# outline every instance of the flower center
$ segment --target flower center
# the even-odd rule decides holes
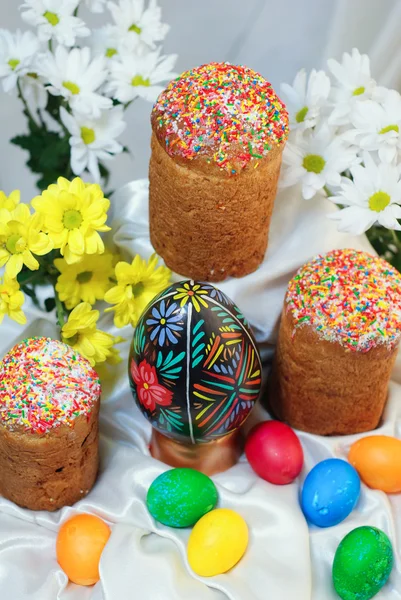
[[[144,389],[147,389],[145,390],[149,389],[149,384],[145,382],[143,384]]]
[[[393,124],[391,125],[387,125],[389,126],[385,127],[379,131],[379,134],[384,134],[391,131],[395,131],[395,132],[399,133],[399,127],[397,124]]]
[[[106,57],[111,58],[115,55],[117,54],[117,49],[113,48],[107,48],[106,53],[105,52]]]
[[[166,324],[166,320],[165,318],[161,318],[160,323],[161,325],[165,325]]]
[[[144,79],[141,75],[136,75],[132,78],[131,83],[131,85],[135,87],[136,86],[144,86],[149,87],[150,85],[150,79],[148,78]]]
[[[69,91],[74,95],[75,95],[79,94],[80,90],[80,87],[76,84],[70,81],[64,81],[62,84],[64,88],[65,88]]]
[[[134,32],[138,34],[139,35],[141,33],[142,29],[138,26],[135,24],[133,24],[129,29],[130,32]]]
[[[325,166],[326,162],[323,157],[319,155],[309,154],[304,157],[303,162],[303,166],[308,172],[312,172],[318,174],[322,172]]]
[[[372,195],[369,199],[369,206],[372,211],[379,212],[383,211],[390,203],[391,198],[386,192],[380,191]]]
[[[64,212],[63,219],[63,224],[66,229],[71,230],[79,228],[82,223],[83,219],[81,213],[77,210],[71,209]]]
[[[363,94],[366,90],[364,86],[357,87],[359,88],[354,89],[353,94],[354,96],[358,96]]]
[[[137,284],[132,285],[132,290],[134,297],[138,297],[139,296],[143,293],[144,289],[144,284],[141,282],[135,283]]]
[[[10,67],[13,72],[20,63],[20,60],[16,59],[10,59],[8,62],[8,64]]]
[[[52,26],[56,26],[59,22],[59,18],[56,13],[53,13],[49,11],[46,11],[43,15]]]
[[[6,243],[6,247],[8,251],[12,254],[15,254],[19,253],[25,248],[26,244],[24,240],[22,240],[19,234],[13,234],[7,239]]]
[[[80,273],[77,275],[77,280],[80,284],[87,283],[90,281],[93,275],[93,272],[89,271],[85,271]]]
[[[295,119],[297,123],[305,122],[304,121],[309,109],[307,106],[305,106],[297,112],[295,116]]]
[[[82,139],[86,145],[90,145],[92,143],[96,140],[96,135],[94,130],[90,128],[85,127],[81,127],[81,135]]]
[[[194,292],[195,291],[189,290],[187,293],[188,296],[193,296],[195,295]]]

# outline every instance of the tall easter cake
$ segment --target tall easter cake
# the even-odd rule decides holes
[[[268,402],[273,414],[296,428],[321,435],[350,434],[374,429],[380,421],[386,401],[389,381],[401,333],[401,278],[399,273],[384,260],[360,251],[347,249],[332,251],[323,256],[318,256],[301,268],[289,284],[282,316],[275,359],[269,385]]]
[[[54,510],[73,503],[85,496],[94,484],[98,469],[98,416],[100,396],[100,382],[89,362],[64,343],[46,338],[32,338],[19,343],[4,358],[0,365],[0,493],[20,506],[36,510]]]
[[[251,69],[226,63],[210,63],[183,73],[161,93],[152,111],[152,152],[150,164],[150,233],[152,245],[170,268],[180,274],[191,278],[219,282],[230,276],[243,276],[255,270],[264,258],[284,146],[288,135],[288,113],[268,81]]]

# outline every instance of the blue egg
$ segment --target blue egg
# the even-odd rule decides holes
[[[360,493],[360,479],[357,472],[353,466],[344,460],[334,458],[325,460],[319,463],[310,471],[305,480],[301,496],[301,506],[304,514],[308,521],[319,527],[328,527],[336,525],[342,521],[350,514],[357,504]]]

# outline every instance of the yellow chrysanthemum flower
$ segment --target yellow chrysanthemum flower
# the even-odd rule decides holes
[[[110,354],[106,360],[100,364],[95,367],[103,385],[109,382],[115,381],[116,371],[115,366],[122,362],[119,350],[114,347],[118,344],[127,340],[119,336],[115,336],[113,339],[114,346],[110,349]]]
[[[58,248],[68,264],[79,262],[84,254],[104,253],[104,244],[98,232],[103,232],[111,230],[106,224],[108,211],[110,204],[109,200],[105,198],[99,184],[85,184],[80,178],[76,178],[71,182],[61,176],[56,184],[51,185],[39,196],[32,200],[32,205],[42,217],[45,231],[50,235],[56,249]]]
[[[5,209],[0,209],[0,267],[5,265],[5,271],[8,277],[15,278],[21,270],[24,264],[31,270],[38,270],[39,264],[33,254],[40,255],[44,255],[50,252],[53,248],[53,244],[50,238],[40,230],[40,220],[37,215],[31,215],[28,205],[20,204],[12,211]]]
[[[136,255],[131,264],[124,262],[117,263],[115,270],[115,275],[118,283],[106,293],[104,299],[107,303],[116,305],[107,309],[106,312],[115,311],[114,320],[115,325],[120,328],[130,324],[135,327],[141,314],[147,305],[156,295],[167,287],[170,282],[171,272],[166,266],[161,266],[157,267],[158,259],[157,255],[153,254],[148,262],[137,255]]]
[[[80,262],[69,265],[65,259],[56,259],[54,263],[56,267],[61,273],[57,280],[56,289],[59,295],[60,300],[66,305],[67,309],[72,309],[82,301],[93,305],[98,300],[103,300],[106,292],[112,285],[109,279],[114,275],[113,262],[113,255],[107,252],[100,255],[84,255]]]
[[[68,344],[81,354],[88,359],[92,366],[98,363],[103,362],[111,356],[115,339],[112,335],[97,329],[96,326],[99,315],[99,311],[93,310],[89,303],[83,302],[74,308],[70,314],[68,320],[62,328],[62,338],[64,342]]]
[[[21,308],[24,302],[24,296],[17,281],[6,276],[2,282],[0,279],[0,325],[2,322],[6,314],[13,320],[22,325],[26,323],[27,319]]]
[[[3,191],[0,191],[0,209],[5,209],[9,211],[11,211],[15,209],[19,203],[20,201],[20,192],[19,190],[15,190],[7,197]]]

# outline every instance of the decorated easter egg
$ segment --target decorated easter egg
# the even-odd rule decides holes
[[[301,497],[301,504],[304,514],[308,521],[320,527],[328,527],[338,524],[348,516],[357,504],[360,493],[360,480],[358,474],[352,465],[343,460],[332,458],[318,463],[309,473],[304,482]]]
[[[297,436],[289,426],[279,421],[267,421],[256,425],[248,435],[245,446],[245,453],[250,464],[253,469],[261,478],[274,484],[283,485],[292,482],[299,474],[302,468],[303,462],[303,452],[301,444]]]
[[[129,376],[132,391],[138,406],[156,430],[176,440],[192,443],[207,442],[224,436],[238,429],[250,413],[259,395],[261,383],[261,363],[259,353],[251,330],[239,308],[219,290],[210,284],[195,282],[191,280],[174,284],[156,297],[143,312],[135,331],[131,347],[129,362]]]
[[[189,538],[187,550],[188,562],[195,573],[204,577],[209,577],[225,573],[238,563],[244,554],[248,544],[248,527],[243,517],[233,510],[221,508],[213,510],[202,517],[194,527]]]
[[[95,584],[100,579],[99,572],[99,564],[101,555],[111,533],[109,526],[102,520],[94,515],[86,514],[79,514],[66,521],[61,527],[57,537],[56,550],[58,563],[66,574],[70,581],[79,585],[88,586]]]
[[[377,594],[387,581],[390,575],[393,564],[393,553],[390,540],[384,532],[374,527],[368,526],[362,526],[353,530],[345,536],[339,545],[335,554],[332,571],[334,588],[342,600],[368,600]]]
[[[176,468],[160,474],[150,486],[147,496],[147,506],[149,511],[156,520],[170,527],[186,527],[194,525],[201,517],[216,506],[218,496],[216,487],[209,477],[200,472],[190,468]]]
[[[401,440],[392,437],[379,435],[381,436],[369,436],[362,438],[354,443],[351,447],[348,458],[349,462],[355,467],[364,483],[372,488],[381,490],[387,493],[397,493],[401,492]]]

